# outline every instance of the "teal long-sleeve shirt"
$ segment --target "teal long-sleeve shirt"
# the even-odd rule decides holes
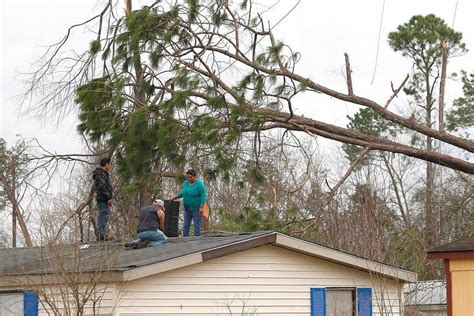
[[[190,184],[188,180],[184,181],[182,188],[178,195],[179,198],[183,198],[183,202],[185,206],[189,208],[191,211],[195,211],[199,210],[200,206],[206,202],[206,189],[204,183],[200,179],[196,179],[194,183]]]

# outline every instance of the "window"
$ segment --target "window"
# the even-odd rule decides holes
[[[355,303],[356,299],[355,294],[355,289],[351,288],[326,288],[326,316],[355,316]]]
[[[28,290],[23,292],[0,292],[0,316],[38,316],[38,298],[36,293]]]
[[[13,315],[18,316],[23,315],[23,293],[0,293],[0,316],[8,316]]]
[[[372,316],[372,288],[311,288],[311,316],[331,316],[335,315],[340,316]]]

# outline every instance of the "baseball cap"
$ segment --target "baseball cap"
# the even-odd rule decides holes
[[[153,202],[154,205],[157,205],[163,208],[164,208],[164,204],[163,200],[159,199],[155,199]]]

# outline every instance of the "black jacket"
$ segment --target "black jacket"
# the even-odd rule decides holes
[[[93,173],[93,178],[95,182],[96,192],[96,198],[97,202],[107,202],[107,201],[112,199],[112,188],[110,183],[109,174],[105,170],[100,167],[97,167]]]

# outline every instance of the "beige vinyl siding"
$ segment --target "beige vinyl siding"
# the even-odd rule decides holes
[[[75,311],[77,310],[78,304],[82,305],[85,301],[85,297],[91,294],[91,290],[81,286],[77,288],[80,294],[77,296],[81,297],[77,304],[76,297],[71,289],[61,288],[47,286],[37,289],[39,292],[39,315],[75,315]],[[111,315],[116,302],[117,293],[114,285],[105,285],[101,284],[96,287],[96,289],[92,295],[90,295],[83,308],[83,315],[99,315],[97,314]],[[65,307],[68,312],[63,311]]]
[[[24,287],[33,290],[38,293],[38,311],[40,316],[53,315],[76,315],[76,312],[78,304],[75,300],[75,296],[72,292],[78,291],[80,297],[88,297],[83,309],[83,315],[112,315],[117,302],[118,293],[116,284],[97,284],[95,291],[91,291],[91,288],[81,285],[68,287],[64,285],[60,287],[47,285],[43,286],[34,285]],[[7,293],[11,291],[23,291],[23,287],[0,287],[0,291]],[[78,300],[82,303],[85,299]],[[67,312],[64,309],[66,306]],[[21,292],[20,295],[24,294]]]
[[[118,288],[116,315],[126,316],[137,315],[230,315],[229,309],[235,315],[310,315],[310,287],[373,287],[373,307],[374,315],[392,315],[400,315],[400,294],[401,284],[344,266],[301,254],[271,245],[266,245],[260,247],[236,253],[178,269],[123,283]],[[379,305],[377,298],[384,303]]]

